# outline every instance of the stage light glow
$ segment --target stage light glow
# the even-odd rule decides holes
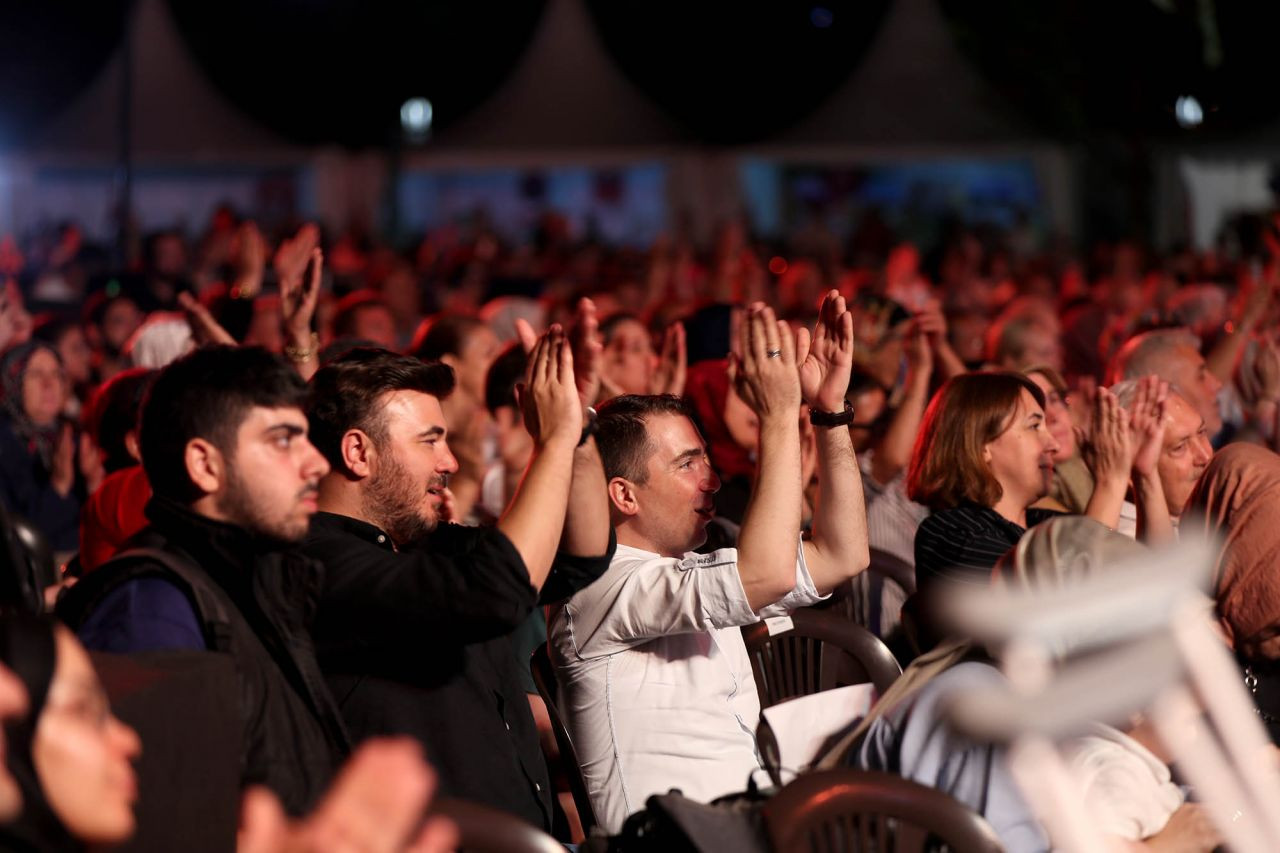
[[[1199,126],[1203,121],[1204,115],[1202,106],[1193,95],[1184,95],[1177,98],[1175,105],[1175,118],[1180,127],[1189,129]]]
[[[400,110],[401,124],[406,133],[413,135],[423,135],[430,130],[433,118],[433,106],[428,99],[421,97],[416,97],[405,101]]]

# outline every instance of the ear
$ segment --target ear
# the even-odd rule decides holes
[[[341,440],[340,447],[342,460],[351,475],[358,479],[369,477],[372,473],[372,463],[377,451],[370,437],[360,429],[351,429],[344,434]]]
[[[132,458],[139,462],[142,462],[137,430],[133,429],[128,431],[124,437],[124,443],[126,450]]]
[[[983,446],[982,455],[984,462],[989,466],[992,460],[992,453],[989,444]]]
[[[440,363],[445,364],[452,368],[456,374],[458,367],[458,359],[454,354],[446,353],[441,355],[440,360],[439,358]]]
[[[639,510],[639,505],[635,487],[631,482],[621,477],[613,477],[608,484],[608,492],[611,503],[618,512],[625,516],[635,516]]]
[[[205,494],[214,494],[220,491],[226,481],[226,462],[219,449],[210,442],[202,438],[193,438],[187,444],[184,451],[184,461],[188,475],[197,488]]]

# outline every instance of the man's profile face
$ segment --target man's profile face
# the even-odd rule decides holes
[[[316,511],[319,480],[329,471],[329,465],[307,438],[307,421],[302,411],[294,407],[272,408],[253,406],[238,428],[233,453],[226,454],[226,481],[216,498],[218,510],[226,520],[253,533],[287,542],[301,541],[306,535],[311,515]]]
[[[366,515],[390,535],[395,544],[404,544],[417,540],[431,531],[438,523],[448,475],[456,471],[459,465],[448,447],[446,425],[439,399],[432,395],[414,391],[396,391],[385,395],[381,415],[384,419],[384,437],[376,443],[371,473],[364,490]]]
[[[1204,418],[1180,396],[1170,395],[1166,404],[1166,427],[1163,445],[1157,467],[1169,512],[1174,517],[1181,515],[1198,479],[1212,458],[1212,451]]]
[[[638,528],[663,556],[680,556],[706,542],[706,527],[714,516],[714,496],[720,487],[720,481],[709,462],[704,441],[688,417],[676,414],[655,414],[646,418],[646,431],[652,451],[646,463],[648,478],[644,484],[635,486],[639,508],[636,518]]]

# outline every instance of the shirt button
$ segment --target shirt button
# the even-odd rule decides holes
[[[507,730],[510,731],[511,727],[509,723],[504,720],[504,724],[505,724]]]
[[[537,792],[541,792],[541,787],[540,783],[536,782],[535,783],[535,789]]]
[[[377,537],[377,542],[380,544],[384,544],[386,540],[386,536],[380,533]]]

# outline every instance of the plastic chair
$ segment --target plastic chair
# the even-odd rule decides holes
[[[805,608],[791,613],[792,629],[771,633],[767,623],[762,622],[743,627],[742,632],[749,655],[762,709],[789,699],[838,687],[871,682],[879,693],[883,693],[901,673],[901,668],[887,646],[870,632],[839,615]]]
[[[565,853],[565,847],[548,834],[516,817],[488,806],[452,798],[442,798],[432,805],[430,813],[449,817],[458,826],[460,839],[459,850],[469,853]]]
[[[763,805],[762,816],[774,853],[917,853],[943,851],[958,853],[1003,853],[1003,846],[987,821],[948,794],[887,773],[838,769],[815,772],[798,777]]]
[[[560,752],[560,759],[581,824],[584,834],[589,835],[596,822],[589,795],[573,745],[557,706],[558,687],[554,669],[549,657],[548,646],[544,643],[536,648],[531,657],[531,671],[535,684],[548,712],[554,736]]]

